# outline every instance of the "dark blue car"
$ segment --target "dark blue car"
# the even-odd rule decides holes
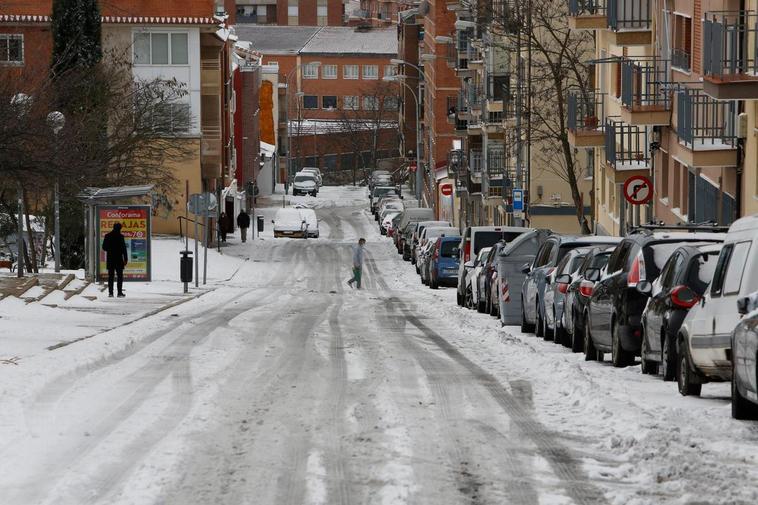
[[[433,289],[437,289],[440,285],[457,287],[459,263],[459,247],[461,240],[460,236],[452,237],[443,237],[439,238],[431,254],[429,269],[430,275],[430,279],[429,286]]]

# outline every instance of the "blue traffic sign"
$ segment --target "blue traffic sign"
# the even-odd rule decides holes
[[[523,189],[512,189],[513,205],[513,212],[523,212],[524,210]]]

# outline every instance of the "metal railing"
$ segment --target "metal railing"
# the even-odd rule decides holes
[[[568,0],[569,15],[574,17],[585,16],[604,15],[606,12],[606,0]]]
[[[645,59],[634,60],[626,58],[621,61],[621,102],[624,107],[631,110],[642,108],[651,108],[661,110],[669,110],[671,105],[670,94],[667,90],[666,85],[669,80],[669,61],[660,59],[656,57]]]
[[[651,0],[607,0],[607,18],[609,28],[615,31],[628,30],[646,30],[650,28],[652,19]]]
[[[706,13],[703,23],[703,71],[706,76],[712,76],[724,79],[750,73],[758,77],[758,12],[744,11],[710,12]]]
[[[569,91],[567,107],[567,113],[568,129],[572,131],[602,131],[604,127],[605,111],[604,112],[605,99],[605,94],[597,91],[582,92],[581,90]]]
[[[678,48],[673,48],[671,51],[671,66],[684,71],[690,71],[691,67],[691,57],[690,53],[686,50]]]
[[[469,172],[476,175],[480,175],[482,173],[483,161],[482,151],[481,148],[473,148],[469,150],[469,158],[468,160]]]
[[[484,117],[486,124],[498,124],[503,122],[506,116],[505,112],[501,111],[488,111]]]
[[[713,149],[718,148],[729,149],[735,147],[737,142],[737,102],[716,100],[710,97],[701,90],[697,89],[682,89],[677,94],[677,132],[679,139],[692,149]]]
[[[635,167],[644,168],[648,167],[650,162],[650,156],[648,132],[646,128],[628,124],[609,118],[605,120],[605,145],[606,161],[615,169],[624,167],[629,168]]]

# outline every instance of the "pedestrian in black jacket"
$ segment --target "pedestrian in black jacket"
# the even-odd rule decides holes
[[[118,297],[125,297],[123,290],[123,271],[128,261],[128,256],[124,237],[121,233],[122,225],[119,223],[115,223],[111,232],[105,235],[102,246],[102,248],[106,253],[106,264],[108,272],[108,281],[109,297],[113,297],[114,274],[117,275],[117,281]]]
[[[247,231],[250,226],[250,217],[248,213],[243,209],[242,209],[237,217],[237,224],[240,229],[241,235],[241,240],[243,243],[246,242]]]

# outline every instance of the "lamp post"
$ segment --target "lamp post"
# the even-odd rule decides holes
[[[416,182],[416,196],[421,207],[422,199],[423,175],[421,164],[420,166],[420,151],[419,146],[421,145],[420,122],[420,101],[422,96],[421,91],[422,78],[418,79],[418,92],[415,96],[417,101],[417,155]],[[391,63],[395,65],[407,65],[415,69],[423,79],[423,82],[427,80],[426,75],[420,67],[414,64],[401,59],[390,59]]]
[[[286,159],[287,171],[287,180],[289,184],[291,173],[291,136],[289,116],[289,94],[290,88],[289,83],[290,79],[297,70],[304,65],[300,63],[295,65],[291,71],[285,76],[285,116],[287,139],[287,155]],[[321,61],[314,61],[304,64],[307,65],[311,65],[317,67],[317,68],[321,66]]]
[[[421,192],[419,184],[419,174],[421,173],[420,154],[420,149],[419,149],[421,140],[420,123],[420,110],[419,97],[407,83],[402,80],[402,76],[397,75],[395,76],[385,76],[382,80],[390,82],[395,82],[406,87],[414,98],[416,107],[416,196],[420,207],[421,205]]]
[[[60,272],[61,266],[60,241],[60,210],[59,187],[59,179],[56,174],[54,193],[54,246],[55,268],[56,273]],[[56,143],[56,152],[58,144],[58,135],[66,123],[64,114],[58,111],[53,111],[48,114],[47,118],[47,122],[54,134]]]

